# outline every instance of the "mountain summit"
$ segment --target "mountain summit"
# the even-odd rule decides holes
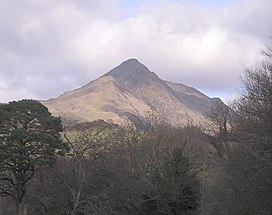
[[[142,64],[136,59],[128,59],[122,63],[118,66],[114,68],[104,75],[105,76],[111,76],[120,83],[126,84],[129,86],[139,86],[144,85],[156,80],[159,81],[159,77],[154,73],[149,70],[146,66]]]
[[[123,62],[118,66],[114,68],[104,75],[107,76],[111,76],[115,78],[122,78],[132,76],[137,76],[146,75],[150,73],[149,69],[144,65],[140,63],[137,59],[131,58],[133,59],[129,59]]]
[[[54,115],[62,117],[73,122],[94,121],[92,120],[101,119],[118,123],[122,123],[129,120],[135,124],[151,113],[162,115],[174,124],[182,124],[190,122],[197,123],[205,121],[203,113],[209,111],[210,107],[214,105],[215,99],[208,97],[194,88],[162,80],[154,73],[136,59],[128,59],[99,78],[80,88],[73,91],[67,92],[57,98],[42,102],[44,103]]]

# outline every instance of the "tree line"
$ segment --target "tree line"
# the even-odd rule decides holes
[[[242,81],[241,96],[231,103],[231,108],[219,102],[206,114],[209,124],[200,126],[192,125],[175,128],[158,116],[149,116],[140,130],[129,124],[123,127],[100,121],[63,126],[60,119],[52,116],[44,106],[33,100],[24,100],[0,105],[0,214],[11,215],[82,215],[93,214],[102,215],[106,214],[173,215],[185,214],[189,215],[272,214],[272,76],[272,47],[268,46],[263,52],[263,60],[245,72]]]

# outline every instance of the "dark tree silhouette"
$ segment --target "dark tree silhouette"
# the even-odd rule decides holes
[[[47,108],[37,101],[31,100],[23,100],[16,102],[12,102],[0,106],[0,192],[1,196],[10,196],[15,200],[17,215],[25,215],[27,210],[27,182],[32,179],[35,172],[41,167],[45,165],[49,165],[55,162],[57,154],[62,154],[67,149],[67,145],[62,142],[60,138],[60,134],[62,131],[62,125],[60,119],[52,116],[51,115]]]

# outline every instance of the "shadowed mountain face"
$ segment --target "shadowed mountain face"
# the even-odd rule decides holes
[[[134,88],[139,87],[157,82],[161,82],[160,78],[154,73],[149,71],[149,69],[138,61],[139,60],[133,59],[129,59],[113,69],[104,75],[105,76],[111,76],[117,81],[128,88]]]
[[[92,120],[101,119],[118,123],[124,123],[128,120],[136,124],[149,114],[161,115],[175,125],[189,123],[187,122],[200,123],[204,121],[203,113],[209,111],[210,107],[214,104],[217,99],[213,99],[208,97],[194,88],[183,85],[161,80],[156,74],[152,72],[145,66],[135,59],[129,59],[99,78],[80,88],[73,91],[67,92],[56,98],[41,103],[45,104],[54,115],[62,117],[73,122],[94,121]]]

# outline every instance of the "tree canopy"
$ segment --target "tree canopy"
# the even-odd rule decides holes
[[[56,159],[56,155],[64,152],[68,147],[60,140],[60,134],[62,131],[62,125],[60,119],[52,116],[48,109],[39,102],[32,100],[22,100],[17,102],[15,101],[0,106],[0,194],[10,196],[15,200],[18,214],[24,214],[24,206],[26,194],[26,184],[33,176],[36,170],[45,165],[53,164]]]

